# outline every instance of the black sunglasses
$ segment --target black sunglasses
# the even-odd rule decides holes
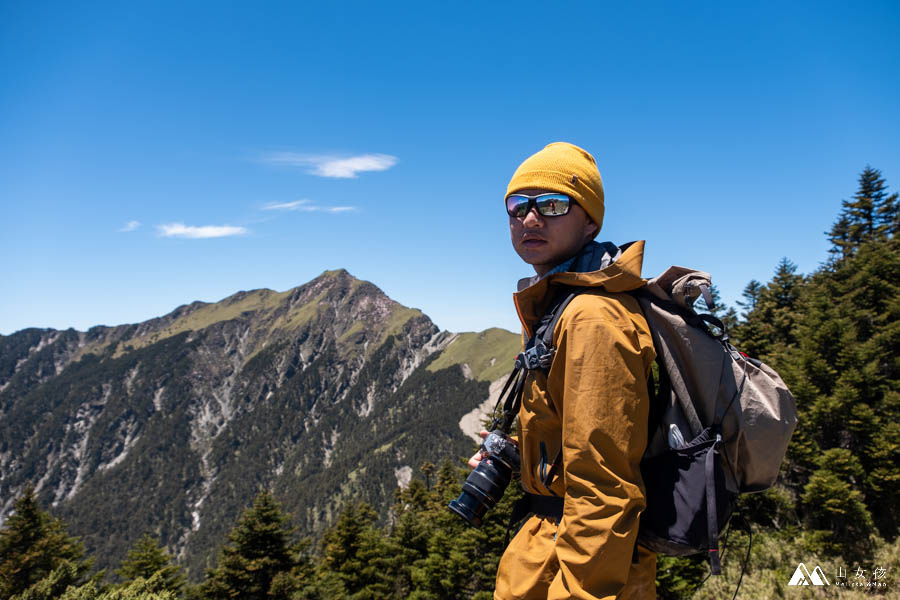
[[[532,207],[536,207],[539,215],[549,217],[562,216],[568,213],[573,201],[569,196],[559,193],[547,193],[531,196],[523,194],[516,193],[508,195],[505,201],[508,214],[512,217],[523,218],[531,211]]]

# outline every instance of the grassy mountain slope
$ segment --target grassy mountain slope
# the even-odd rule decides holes
[[[475,380],[491,382],[505,375],[511,371],[515,357],[521,350],[521,337],[501,328],[491,328],[482,332],[476,333],[469,332],[459,334],[427,368],[432,372],[455,365],[466,365]]]
[[[505,373],[518,347],[518,336],[501,330],[455,335],[439,331],[423,313],[392,301],[375,286],[338,269],[285,293],[266,290],[239,292],[219,302],[185,304],[167,315],[138,324],[93,328],[87,332],[28,329],[0,339],[0,512],[7,515],[13,500],[28,483],[34,485],[42,502],[65,519],[102,566],[115,566],[130,545],[144,533],[152,533],[188,567],[192,580],[201,577],[235,519],[261,487],[273,489],[304,534],[316,535],[333,522],[344,501],[362,497],[375,504],[384,519],[396,487],[423,463],[469,455],[473,444],[458,428],[459,419],[487,399],[490,380]]]

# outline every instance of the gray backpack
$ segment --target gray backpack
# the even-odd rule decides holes
[[[780,376],[768,366],[738,351],[729,341],[723,324],[714,316],[696,312],[692,304],[701,295],[711,309],[710,275],[674,265],[639,289],[629,292],[638,299],[650,329],[657,356],[660,382],[649,382],[651,394],[648,446],[641,464],[648,505],[641,515],[639,541],[649,549],[672,556],[708,552],[712,574],[721,573],[717,536],[730,518],[737,494],[766,490],[774,484],[797,420],[795,401]],[[584,288],[568,288],[541,322],[516,364],[527,369],[549,369],[555,350],[552,346],[553,330],[567,304]],[[561,452],[550,465],[545,482],[547,486],[561,464]]]
[[[729,341],[724,326],[717,318],[694,311],[693,302],[701,295],[711,309],[710,274],[672,266],[636,293],[649,325],[659,365],[660,381],[651,412],[651,433],[641,467],[649,503],[641,518],[640,539],[645,546],[662,553],[679,556],[708,550],[712,574],[721,573],[718,552],[718,534],[730,516],[736,494],[763,491],[774,484],[797,421],[795,400],[778,374],[767,365],[738,351]]]

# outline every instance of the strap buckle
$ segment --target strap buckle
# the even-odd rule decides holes
[[[516,367],[529,370],[542,369],[546,370],[550,368],[555,354],[555,348],[548,348],[538,339],[534,346],[520,353],[516,358]]]

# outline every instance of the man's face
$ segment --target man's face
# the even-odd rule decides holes
[[[573,202],[568,213],[562,216],[547,217],[539,215],[535,206],[524,218],[509,217],[511,238],[514,249],[524,262],[532,265],[540,277],[557,265],[575,255],[586,243],[592,239],[598,230],[597,226],[577,203]],[[528,195],[534,195],[554,192],[551,190],[528,188],[515,191]]]

